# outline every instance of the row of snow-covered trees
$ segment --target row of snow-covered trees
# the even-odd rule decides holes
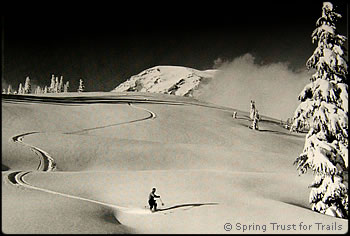
[[[303,89],[298,98],[301,102],[295,112],[293,123],[291,129],[298,130],[304,122],[309,124],[310,128],[306,137],[303,151],[295,161],[298,170],[303,173],[311,169],[314,173],[314,182],[309,186],[311,189],[309,200],[313,210],[325,214],[343,218],[348,218],[348,85],[347,83],[348,69],[345,44],[347,38],[337,32],[335,22],[342,16],[335,12],[333,6],[330,2],[323,2],[322,15],[316,22],[317,27],[312,34],[312,39],[313,43],[317,42],[317,47],[312,55],[308,60],[306,64],[308,69],[314,69],[315,72],[310,79],[310,83]]]
[[[31,94],[32,92],[32,88],[29,76],[27,77],[26,78],[24,86],[23,87],[21,82],[19,85],[19,87],[17,93],[18,94]]]
[[[24,86],[20,83],[17,91],[13,91],[11,85],[9,85],[7,91],[4,88],[2,92],[4,94],[36,94],[57,93],[67,93],[69,88],[69,81],[68,81],[64,83],[63,78],[63,76],[57,77],[53,76],[52,74],[50,86],[46,86],[42,87],[40,86],[36,86],[35,90],[33,92],[31,82],[29,76],[28,77],[27,76],[25,81]],[[83,92],[85,91],[85,87],[82,79],[80,79],[79,83],[78,92]]]
[[[49,87],[45,86],[44,89],[44,93],[46,90],[46,93],[57,93],[68,92],[69,85],[69,81],[68,80],[65,84],[63,81],[63,76],[60,76],[60,81],[57,76],[56,78],[53,74],[51,78],[51,83]],[[40,92],[39,90],[38,92]]]

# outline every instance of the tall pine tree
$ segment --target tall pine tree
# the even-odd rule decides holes
[[[23,87],[21,82],[19,85],[18,92],[18,94],[23,94]]]
[[[55,83],[55,78],[54,74],[52,74],[51,81],[51,83],[48,89],[49,94],[50,93],[54,93],[56,91],[54,91],[56,86]]]
[[[69,85],[69,81],[67,81],[64,85],[64,93],[67,93],[68,91]]]
[[[348,218],[348,100],[347,69],[346,50],[344,46],[347,38],[337,32],[335,23],[342,16],[335,12],[333,6],[330,2],[323,2],[322,15],[316,22],[317,27],[312,34],[312,43],[317,42],[317,47],[312,55],[308,60],[306,64],[308,69],[314,69],[315,72],[310,79],[311,82],[303,89],[298,98],[301,102],[295,112],[292,128],[297,130],[301,129],[303,124],[307,123],[310,127],[308,134],[306,135],[304,149],[295,162],[300,173],[304,173],[311,168],[315,176],[313,183],[309,186],[311,189],[309,200],[313,210],[325,214],[343,218]]]
[[[78,90],[76,91],[80,92],[84,92],[85,88],[82,78],[81,80],[80,78]]]
[[[55,77],[55,82],[54,93],[59,93],[59,81],[58,77]]]
[[[63,76],[60,76],[60,80],[58,86],[58,91],[59,93],[63,92]]]
[[[26,78],[26,79],[24,87],[24,94],[30,94],[31,92],[31,85],[29,76],[27,77]]]
[[[7,90],[7,94],[12,94],[12,85],[9,85]]]

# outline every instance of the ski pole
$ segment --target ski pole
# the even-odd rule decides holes
[[[162,200],[160,199],[162,198],[159,198],[162,204],[163,207],[164,205],[164,204]]]

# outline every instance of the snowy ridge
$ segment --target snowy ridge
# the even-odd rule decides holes
[[[208,70],[202,71],[190,68],[178,66],[155,66],[155,67],[147,69],[136,75],[132,76],[132,77],[115,88],[112,92],[124,92],[128,91],[145,92],[158,93],[171,94],[181,96],[192,96],[194,90],[196,90],[203,79],[211,79],[218,70]]]

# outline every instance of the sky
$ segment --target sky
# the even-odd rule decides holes
[[[64,76],[64,80],[70,82],[70,90],[76,91],[80,78],[84,79],[86,91],[110,91],[131,76],[151,67],[159,65],[177,65],[203,70],[212,68],[216,59],[220,58],[225,61],[231,61],[248,53],[254,57],[257,64],[264,65],[275,63],[286,63],[291,70],[304,71],[306,61],[311,55],[316,46],[311,43],[311,34],[315,27],[315,22],[321,15],[322,1],[244,1],[237,3],[231,4],[213,3],[213,9],[210,4],[207,9],[183,7],[181,11],[161,11],[157,8],[145,14],[124,14],[127,16],[104,14],[74,17],[62,14],[42,15],[6,16],[2,18],[3,46],[2,51],[4,61],[2,75],[2,87],[10,84],[15,88],[29,76],[33,84],[42,86],[50,84],[51,75]],[[336,11],[344,17],[338,24],[338,31],[346,36],[347,5],[342,1],[332,2],[338,7]]]

